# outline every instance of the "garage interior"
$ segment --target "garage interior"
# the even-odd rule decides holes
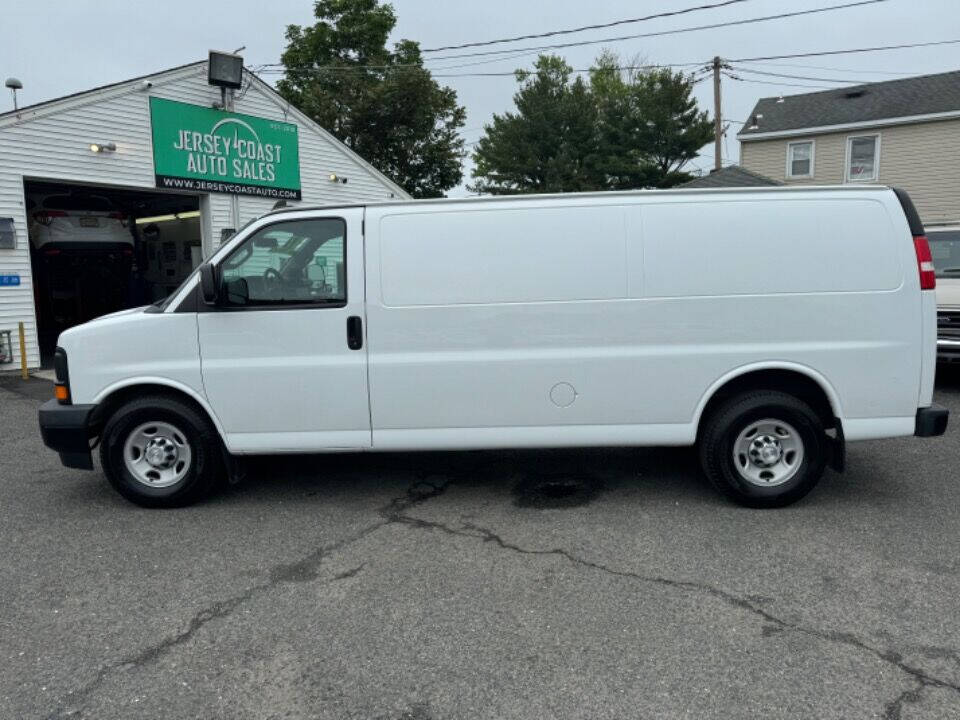
[[[199,198],[195,195],[157,192],[39,180],[26,180],[24,185],[41,365],[49,367],[59,334],[66,329],[104,314],[157,302],[172,292],[202,260]]]

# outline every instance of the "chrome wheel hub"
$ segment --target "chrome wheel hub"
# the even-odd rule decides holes
[[[124,462],[127,469],[137,481],[150,487],[159,488],[171,486],[180,481],[189,472],[192,456],[192,450],[183,433],[174,425],[164,422],[153,422],[140,425],[131,432],[124,446]]]
[[[763,487],[769,487],[783,484],[795,476],[802,463],[804,452],[803,442],[795,429],[790,424],[774,419],[764,419],[749,424],[739,435],[734,443],[733,456],[735,467],[742,478],[752,484]]]

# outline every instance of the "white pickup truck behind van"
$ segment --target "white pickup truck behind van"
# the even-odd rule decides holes
[[[705,474],[727,496],[749,506],[785,505],[802,497],[818,482],[828,464],[843,469],[845,441],[944,433],[948,411],[932,405],[937,337],[933,266],[922,226],[906,193],[878,186],[824,188],[656,191],[383,203],[360,206],[283,209],[259,218],[224,245],[163,304],[102,317],[61,334],[56,359],[57,397],[39,410],[43,438],[68,467],[92,469],[90,445],[99,438],[101,463],[108,479],[123,496],[145,506],[182,505],[197,499],[237,469],[237,456],[252,454],[580,446],[698,445]]]

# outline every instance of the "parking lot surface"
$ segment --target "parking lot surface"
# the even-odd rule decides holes
[[[119,498],[100,474],[66,469],[40,442],[35,413],[50,384],[3,379],[0,388],[0,718],[371,718],[415,720],[466,718],[957,718],[960,707],[960,374],[941,372],[936,400],[954,413],[946,437],[850,444],[846,474],[831,473],[800,505],[773,511],[746,510],[721,500],[700,478],[693,452],[673,449],[316,456],[254,461],[249,479],[202,504],[173,512],[142,510]]]

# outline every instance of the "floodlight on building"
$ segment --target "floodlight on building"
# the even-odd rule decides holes
[[[226,88],[238,89],[242,87],[243,58],[237,54],[210,50],[208,64],[208,84]]]
[[[117,148],[116,144],[113,142],[94,142],[89,145],[90,152],[97,153],[115,152]]]

